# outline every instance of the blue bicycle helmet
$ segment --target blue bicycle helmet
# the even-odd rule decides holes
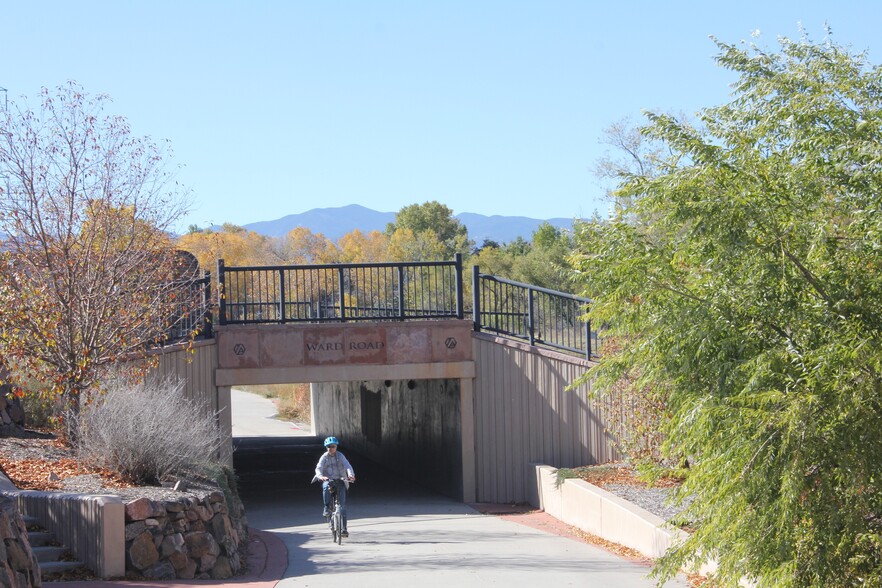
[[[336,437],[332,436],[328,436],[324,441],[324,446],[327,447],[330,445],[339,445],[339,442]]]

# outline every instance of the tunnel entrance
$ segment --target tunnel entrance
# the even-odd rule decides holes
[[[360,454],[390,470],[397,476],[420,484],[434,491],[459,500],[463,499],[462,428],[460,379],[408,379],[404,380],[378,380],[313,384],[314,429],[318,436],[335,435]]]
[[[320,439],[332,434],[344,440],[342,445],[400,476],[449,497],[469,502],[475,497],[473,386],[475,371],[471,341],[471,322],[462,320],[344,324],[227,325],[216,330],[218,365],[214,375],[220,395],[230,395],[232,387],[308,383],[310,391],[312,433]]]
[[[437,493],[463,501],[462,438],[459,379],[407,379],[254,386],[239,386],[231,390],[233,464],[242,485],[308,485],[317,459],[324,450],[321,441],[332,434],[341,440],[341,452],[358,457],[353,463],[359,474],[381,470],[383,476],[411,482]],[[276,414],[286,406],[291,410],[292,404],[296,410],[282,414]],[[290,422],[284,417],[297,417]]]

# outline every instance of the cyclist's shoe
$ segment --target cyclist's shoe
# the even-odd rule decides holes
[[[323,517],[330,517],[331,515],[330,511],[326,508],[323,511]]]
[[[341,533],[341,536],[345,538],[348,538],[349,536],[349,534],[347,530],[343,530]]]

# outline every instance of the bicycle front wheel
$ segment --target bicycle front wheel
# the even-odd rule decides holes
[[[337,544],[342,545],[342,515],[338,512],[334,514],[334,540]]]

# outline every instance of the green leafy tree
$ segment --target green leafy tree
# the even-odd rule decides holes
[[[509,279],[514,279],[512,270],[516,257],[503,247],[485,246],[469,258],[469,266],[474,265],[478,266],[481,273],[493,275]]]
[[[453,211],[448,207],[435,201],[422,204],[415,204],[403,207],[396,215],[395,222],[387,224],[386,233],[392,242],[402,244],[406,241],[416,240],[418,243],[398,248],[410,250],[408,260],[416,260],[411,258],[417,252],[421,255],[438,255],[443,259],[452,259],[455,253],[468,254],[474,245],[468,238],[467,228],[453,216]],[[411,231],[397,237],[394,233],[404,230]],[[428,257],[422,257],[418,260],[432,260]]]
[[[544,221],[533,234],[530,242],[519,236],[509,244],[501,245],[486,240],[484,246],[473,254],[469,260],[470,265],[478,265],[481,272],[524,283],[560,291],[569,292],[573,290],[571,268],[568,258],[573,248],[573,239],[571,234]]]
[[[781,39],[779,51],[718,43],[718,63],[739,75],[731,103],[699,112],[699,128],[665,115],[651,115],[641,133],[668,148],[650,173],[623,173],[617,196],[621,206],[609,221],[580,223],[574,260],[585,294],[594,299],[591,319],[609,325],[608,336],[623,343],[593,370],[598,390],[611,389],[624,378],[636,376],[635,387],[664,392],[667,409],[665,455],[672,460],[688,459],[691,467],[680,493],[695,499],[685,512],[696,528],[690,539],[664,556],[656,572],[670,578],[680,566],[712,555],[719,562],[718,584],[733,587],[744,577],[766,586],[879,586],[882,579],[882,213],[882,69],[832,42],[801,40]]]
[[[526,240],[519,235],[516,239],[504,245],[503,249],[514,256],[520,256],[528,254],[532,248],[532,243]]]
[[[545,221],[533,234],[531,246],[525,253],[514,257],[512,271],[514,280],[554,290],[570,292],[573,288],[570,272],[571,268],[567,260],[573,246],[572,236],[567,232],[556,227]]]

